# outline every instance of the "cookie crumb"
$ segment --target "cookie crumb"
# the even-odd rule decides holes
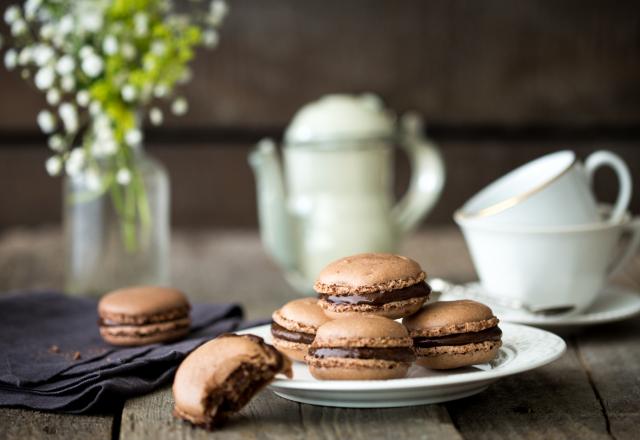
[[[79,351],[75,351],[77,352],[74,352],[73,356],[73,360],[80,360],[81,358],[81,353]]]
[[[49,352],[54,353],[58,353],[60,352],[60,348],[56,345],[51,345],[50,349],[49,347]]]

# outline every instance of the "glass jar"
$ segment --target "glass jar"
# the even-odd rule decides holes
[[[139,174],[131,179],[130,185],[136,184],[140,190],[132,201],[125,185],[113,181],[110,185],[121,185],[115,189],[108,185],[100,191],[90,188],[92,183],[87,170],[73,177],[65,176],[63,201],[63,223],[66,249],[65,288],[68,293],[86,296],[98,296],[117,288],[141,284],[164,285],[169,284],[169,247],[170,243],[169,214],[170,195],[168,174],[160,163],[146,154],[141,148],[134,152],[134,162]],[[114,196],[114,190],[120,190],[118,198]],[[130,209],[123,212],[123,204]]]

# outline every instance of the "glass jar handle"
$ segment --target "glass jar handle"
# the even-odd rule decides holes
[[[404,234],[414,229],[432,208],[438,200],[444,184],[446,175],[444,162],[438,148],[423,135],[423,125],[421,117],[414,113],[407,113],[401,118],[400,137],[401,146],[408,156],[411,167],[411,178],[408,190],[394,208],[392,214],[400,234]]]

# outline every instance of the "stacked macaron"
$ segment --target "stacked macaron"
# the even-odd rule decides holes
[[[426,275],[418,263],[407,257],[392,254],[374,253],[366,253],[343,258],[328,265],[320,274],[313,286],[319,297],[319,305],[329,317],[334,318],[365,314],[382,316],[393,319],[405,317],[418,311],[430,295],[430,288],[425,281]]]
[[[501,331],[498,325],[498,318],[494,316],[490,308],[483,304],[469,300],[460,300],[456,301],[441,301],[427,305],[418,313],[402,320],[413,340],[418,364],[428,368],[437,369],[449,369],[489,362],[497,356],[501,343]]]
[[[313,298],[305,298],[291,301],[273,313],[272,318],[271,332],[273,339],[273,344],[277,349],[291,358],[303,362],[309,348],[315,337],[318,328],[330,319],[317,304],[317,299]]]

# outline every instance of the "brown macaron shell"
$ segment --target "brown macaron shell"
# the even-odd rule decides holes
[[[400,318],[417,312],[428,298],[430,291],[413,292],[411,297],[403,296],[394,300],[393,295],[401,294],[400,289],[422,288],[416,285],[424,282],[426,275],[417,262],[407,257],[392,254],[376,253],[366,253],[343,258],[328,265],[320,274],[313,286],[320,298],[318,303],[328,316],[334,319],[350,316],[366,314],[376,315],[394,319]],[[375,293],[382,300],[380,304],[366,304]],[[370,298],[366,301],[356,302],[356,297]]]
[[[365,358],[338,356],[316,356],[313,352],[328,349],[347,350],[379,350],[383,353],[385,349],[392,351],[399,349],[411,349],[412,341],[403,325],[386,318],[372,315],[364,315],[345,318],[328,322],[319,328],[306,360],[311,373],[315,378],[323,380],[381,380],[405,377],[412,360],[401,361],[385,359],[383,354],[380,358],[375,357]]]
[[[210,430],[222,422],[231,414],[239,410],[259,391],[263,388],[280,372],[292,378],[291,363],[289,359],[258,336],[226,334],[204,344],[187,356],[180,365],[176,373],[172,389],[175,402],[174,415],[196,425]]]
[[[315,336],[317,329],[322,325],[330,320],[329,318],[318,305],[316,298],[304,298],[291,301],[287,303],[282,307],[274,312],[272,316],[274,323],[289,331],[302,334],[306,337]],[[272,343],[279,350],[291,358],[297,361],[303,362],[308,350],[310,343],[297,342],[278,337],[277,335],[272,333],[273,338]]]
[[[451,335],[471,334],[480,332],[497,327],[499,321],[488,306],[472,300],[459,300],[457,301],[442,301],[429,304],[419,312],[403,319],[403,323],[407,328],[412,338],[439,338]],[[433,369],[451,369],[489,362],[496,357],[502,344],[501,340],[482,340],[460,345],[444,345],[432,347],[414,347],[418,364]]]
[[[190,305],[185,295],[177,289],[155,286],[136,286],[116,290],[105,295],[98,304],[99,324],[101,335],[106,342],[115,345],[132,346],[176,340],[186,335],[189,331],[191,322],[189,317]]]

